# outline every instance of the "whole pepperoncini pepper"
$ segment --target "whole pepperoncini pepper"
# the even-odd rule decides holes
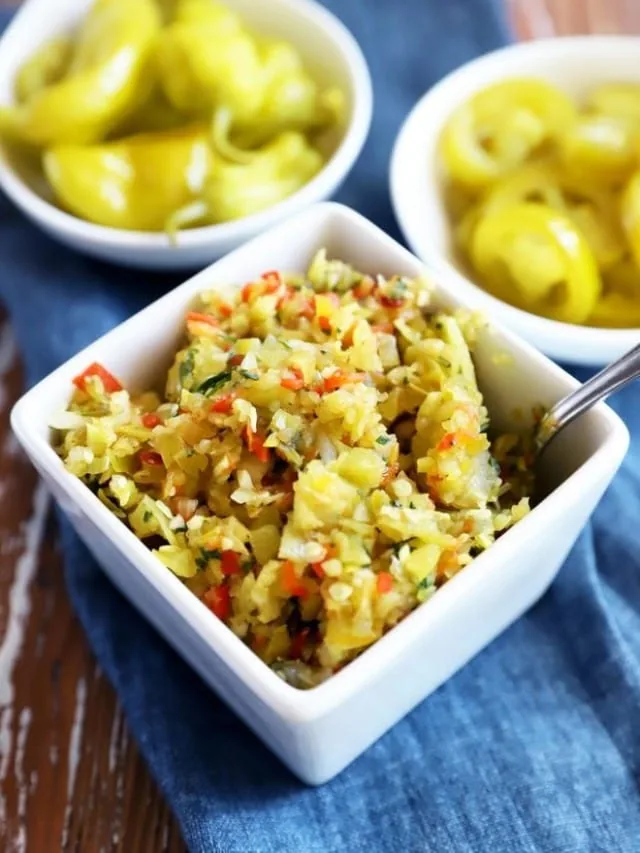
[[[223,108],[231,117],[231,128],[240,145],[254,147],[284,130],[305,129],[337,121],[343,106],[343,94],[333,87],[323,91],[305,69],[298,51],[288,43],[280,40],[258,40],[244,29],[239,18],[227,9],[209,0],[179,0],[174,23],[165,29],[159,39],[156,53],[159,76],[166,97],[178,110],[200,114]]]
[[[14,92],[17,103],[21,104],[26,102],[44,88],[59,81],[67,71],[72,51],[72,44],[70,40],[65,38],[58,38],[45,43],[19,68],[14,81]]]
[[[153,41],[160,28],[160,16],[154,0],[96,0],[80,29],[66,72],[62,78],[36,91],[22,104],[0,110],[0,129],[13,138],[38,146],[47,146],[62,143],[85,143],[99,140],[146,96],[150,78],[148,64]]]
[[[62,206],[86,220],[109,227],[161,232],[172,214],[201,194],[211,168],[211,154],[206,126],[198,125],[164,133],[142,134],[113,142],[91,145],[63,145],[48,149],[43,158],[45,173]]]
[[[177,4],[176,21],[161,32],[156,45],[156,61],[160,82],[166,96],[176,109],[193,114],[203,114],[222,104],[238,116],[254,113],[261,101],[260,62],[254,39],[243,29],[238,17],[219,4],[212,2],[206,5],[190,0]]]

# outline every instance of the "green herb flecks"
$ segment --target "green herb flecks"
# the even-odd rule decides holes
[[[208,564],[211,559],[221,559],[221,552],[217,549],[213,549],[201,548],[199,556],[195,559],[196,565],[199,570],[204,570],[207,568]]]
[[[391,437],[386,435],[381,435],[376,439],[376,443],[383,446],[387,444],[391,441]]]
[[[259,379],[259,375],[255,372],[242,369],[240,369],[239,372],[242,377],[248,380],[255,381]]]
[[[391,546],[394,554],[398,556],[400,551],[405,545],[409,545],[411,539],[409,538],[395,543]]]
[[[195,390],[199,393],[209,396],[217,391],[229,382],[232,378],[232,371],[222,371],[203,380]]]
[[[179,378],[181,386],[188,389],[187,384],[192,379],[194,367],[195,357],[194,351],[192,349],[188,349],[185,354],[181,362],[179,369]]]

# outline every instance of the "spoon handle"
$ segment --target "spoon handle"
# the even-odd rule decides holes
[[[535,441],[538,454],[554,436],[558,432],[586,410],[640,376],[640,343],[632,349],[594,376],[573,392],[554,404],[542,418],[536,431]]]

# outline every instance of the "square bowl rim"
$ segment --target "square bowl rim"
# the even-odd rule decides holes
[[[601,403],[593,411],[608,424],[609,432],[595,452],[528,515],[439,590],[426,608],[419,606],[339,672],[311,690],[296,689],[282,680],[226,626],[212,615],[175,575],[166,569],[144,544],[90,492],[82,482],[65,470],[49,442],[34,427],[33,412],[43,411],[37,405],[43,391],[67,382],[88,363],[95,360],[91,352],[115,342],[125,331],[145,322],[145,315],[202,291],[217,266],[230,263],[252,253],[255,247],[281,237],[305,219],[320,228],[333,220],[368,232],[368,238],[397,253],[404,253],[417,268],[426,265],[363,216],[336,202],[322,202],[266,231],[184,281],[94,341],[43,378],[17,401],[11,411],[11,427],[31,458],[87,518],[109,537],[123,558],[137,570],[173,610],[226,665],[253,695],[290,723],[301,724],[316,720],[338,707],[372,681],[377,680],[415,640],[438,624],[458,597],[468,595],[493,566],[499,568],[512,551],[519,551],[519,539],[524,541],[567,510],[574,498],[609,472],[615,471],[629,444],[629,431],[616,413]],[[562,379],[569,391],[580,383],[516,335],[490,321],[509,347],[535,362],[549,378]],[[459,300],[445,274],[425,268],[436,280],[436,288],[457,303],[470,305],[468,300]]]

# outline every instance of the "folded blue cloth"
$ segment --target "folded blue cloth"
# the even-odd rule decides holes
[[[635,434],[631,450],[621,471],[549,592],[530,612],[332,782],[317,790],[301,785],[202,683],[110,585],[66,523],[62,527],[68,587],[95,653],[118,692],[136,740],[177,817],[191,850],[230,853],[337,853],[419,851],[442,853],[533,851],[630,853],[640,850],[640,742],[636,722],[640,698],[640,559],[636,537],[640,489],[640,390],[633,387],[613,401]],[[327,2],[360,39],[373,73],[377,106],[370,141],[339,197],[396,235],[387,192],[387,166],[391,143],[404,116],[423,90],[457,65],[506,41],[507,29],[491,0],[354,0]],[[9,307],[31,380],[35,381],[79,349],[174,284],[178,279],[115,269],[77,256],[42,235],[4,200],[0,202],[0,295]]]

